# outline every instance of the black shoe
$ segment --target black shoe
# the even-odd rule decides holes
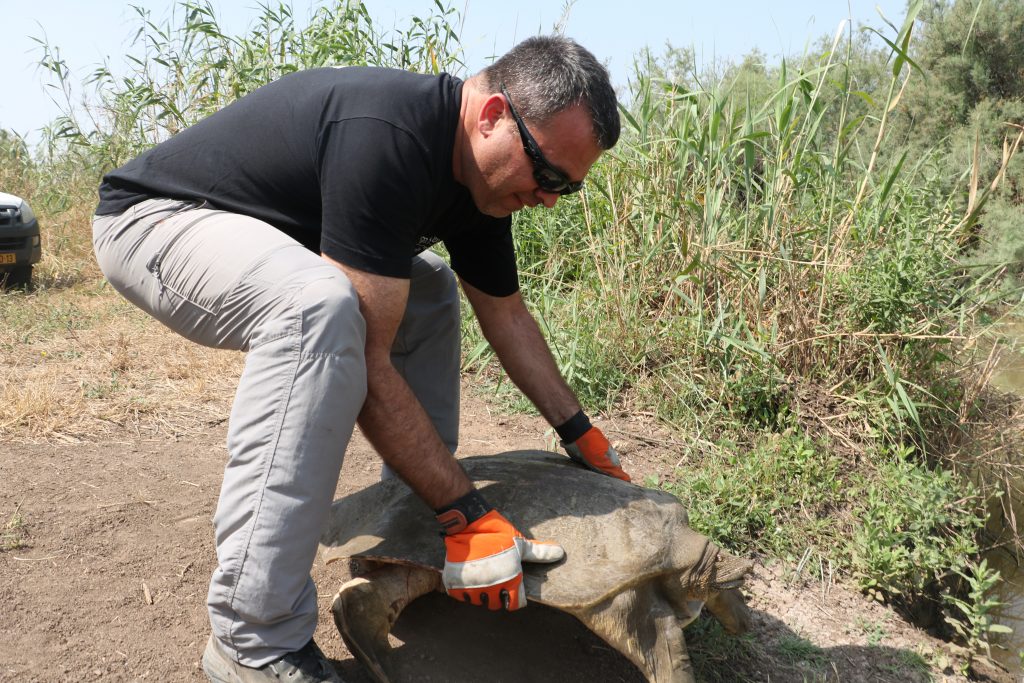
[[[344,683],[312,639],[303,647],[259,668],[248,667],[235,662],[219,643],[212,633],[203,656],[203,668],[209,679],[215,683],[253,683],[267,681],[289,681],[293,683]]]

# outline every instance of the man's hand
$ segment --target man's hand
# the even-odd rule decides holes
[[[564,557],[564,550],[557,544],[527,539],[504,517],[493,508],[467,524],[467,511],[470,517],[488,507],[475,491],[459,501],[475,498],[468,506],[456,504],[447,510],[438,514],[438,520],[445,529],[446,559],[442,579],[448,594],[455,599],[496,610],[500,609],[515,610],[526,606],[526,595],[523,586],[522,561],[554,563]]]
[[[594,471],[629,482],[632,478],[621,468],[618,454],[600,430],[593,426],[574,442],[562,444],[571,459]]]

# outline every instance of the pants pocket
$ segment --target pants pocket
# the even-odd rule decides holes
[[[155,227],[150,239],[160,236],[162,242],[148,261],[146,268],[158,282],[158,297],[172,296],[180,300],[175,306],[184,303],[214,317],[219,313],[225,298],[240,274],[234,269],[226,267],[216,259],[206,257],[203,252],[211,248],[208,231],[209,225],[221,212],[215,210],[198,208],[185,211],[168,218]]]

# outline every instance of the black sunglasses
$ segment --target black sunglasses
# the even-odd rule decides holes
[[[565,195],[571,194],[579,191],[583,185],[583,181],[570,181],[566,174],[549,163],[543,155],[538,144],[513,106],[511,99],[503,83],[502,82],[500,89],[508,104],[509,109],[517,125],[522,142],[524,150],[533,163],[533,177],[543,191]]]

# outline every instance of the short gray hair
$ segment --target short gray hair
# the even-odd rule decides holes
[[[584,104],[589,110],[597,145],[604,150],[612,148],[616,143],[620,134],[620,121],[616,97],[607,71],[594,55],[571,39],[560,36],[538,36],[524,40],[479,74],[491,93],[498,92],[503,83],[511,97],[516,110],[524,119],[543,124],[555,115],[577,104]]]

